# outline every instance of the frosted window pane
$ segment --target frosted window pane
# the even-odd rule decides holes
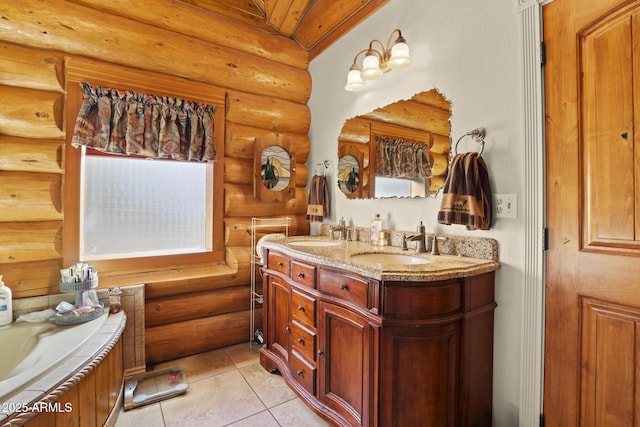
[[[411,196],[411,183],[409,180],[380,177],[376,176],[375,179],[375,197],[407,197]]]
[[[426,197],[426,178],[406,179],[400,179],[375,176],[375,198],[392,197]]]
[[[82,208],[81,231],[81,251],[83,260],[121,258],[203,252],[208,250],[207,241],[207,164],[200,163],[93,156],[83,157],[83,182],[81,200]]]

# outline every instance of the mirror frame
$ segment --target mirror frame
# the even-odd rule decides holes
[[[293,152],[293,145],[285,135],[273,133],[270,133],[260,138],[255,138],[253,146],[254,164],[253,194],[255,198],[265,202],[286,202],[295,197],[296,185],[296,166],[295,155]],[[281,148],[289,154],[290,158],[290,179],[288,185],[281,190],[273,190],[264,185],[261,174],[262,164],[262,155],[265,149],[272,146],[276,146]]]

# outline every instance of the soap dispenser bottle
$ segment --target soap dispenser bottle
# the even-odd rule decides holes
[[[372,221],[371,226],[370,241],[372,245],[378,245],[381,231],[382,231],[382,221],[380,217],[380,216],[379,212]]]
[[[10,289],[6,286],[2,280],[2,275],[0,275],[0,326],[9,324],[13,321],[12,304],[12,293]]]

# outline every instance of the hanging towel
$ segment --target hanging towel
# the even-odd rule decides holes
[[[312,179],[309,192],[306,220],[310,222],[322,222],[324,218],[329,215],[329,202],[327,182],[325,176],[315,175]]]
[[[470,153],[457,154],[454,158],[444,185],[441,206],[438,216],[438,222],[444,224],[457,224],[464,225],[470,230],[488,230],[491,224],[492,204],[492,198],[487,168],[485,161],[477,152],[468,152]]]

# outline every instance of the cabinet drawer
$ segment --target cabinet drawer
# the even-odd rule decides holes
[[[463,307],[462,288],[461,282],[455,281],[443,282],[432,282],[420,285],[409,285],[402,283],[385,286],[383,298],[383,310],[385,316],[402,317],[411,317],[415,318],[422,317],[426,318],[431,317],[445,315],[461,311]]]
[[[280,254],[272,252],[269,252],[268,257],[268,268],[282,273],[289,276],[289,259],[286,257]]]
[[[318,289],[322,292],[350,301],[363,306],[367,308],[368,302],[368,290],[369,286],[368,281],[352,276],[329,270],[323,270],[321,274],[321,278],[318,285]]]
[[[316,368],[301,357],[297,352],[293,351],[290,358],[289,363],[292,375],[310,394],[315,395],[316,383]]]
[[[309,361],[315,361],[316,334],[302,325],[295,321],[292,321],[292,327],[291,336],[292,348],[297,351]]]
[[[291,261],[291,278],[298,283],[312,288],[316,288],[316,280],[317,270],[315,266],[305,264],[295,261]]]
[[[293,318],[311,327],[315,327],[316,300],[313,298],[302,293],[292,289],[291,299],[292,307],[291,309]]]

